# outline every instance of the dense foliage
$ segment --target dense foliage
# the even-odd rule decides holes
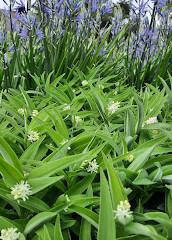
[[[172,110],[172,69],[170,64],[172,54],[170,15],[170,1],[154,1],[150,23],[145,19],[146,9],[152,9],[139,0],[139,7],[134,6],[128,23],[118,8],[109,1],[48,1],[44,2],[40,0],[35,14],[31,10],[26,13],[13,15],[12,11],[3,12],[1,18],[1,60],[0,77],[2,90],[0,96],[0,240],[68,240],[72,239],[87,240],[122,240],[126,239],[145,240],[161,240],[172,239]],[[162,23],[158,26],[155,21],[157,15]],[[10,19],[11,28],[7,27]],[[18,5],[23,6],[21,1]]]

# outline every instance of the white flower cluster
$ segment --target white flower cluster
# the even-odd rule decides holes
[[[23,201],[27,201],[25,200],[28,199],[28,195],[30,195],[32,193],[30,185],[27,182],[26,180],[26,182],[22,181],[21,182],[16,184],[15,186],[11,188],[11,193],[14,197],[14,199],[16,199],[18,203],[21,201],[17,200],[21,198]]]
[[[124,201],[120,201],[120,204],[117,206],[117,210],[114,210],[115,216],[115,218],[116,220],[124,225],[128,224],[131,220],[132,222],[133,217],[132,215],[132,211],[130,211],[130,207],[131,207],[129,202],[126,200]]]
[[[82,83],[83,87],[84,86],[88,85],[88,81],[87,80],[83,80]]]
[[[27,109],[20,108],[19,110],[18,108],[18,113],[22,115],[24,115],[24,113],[26,110]],[[32,113],[32,117],[36,116],[38,113],[38,111],[37,110],[33,110]]]
[[[17,240],[19,238],[20,232],[17,233],[16,230],[17,232],[17,228],[9,228],[7,229],[3,229],[1,230],[1,234],[0,239],[5,240]]]
[[[24,111],[26,111],[22,108],[20,108],[19,110],[18,108],[18,113],[22,115],[24,115]]]
[[[38,111],[37,110],[33,110],[32,113],[32,115],[33,117],[37,115],[38,113]]]
[[[91,174],[94,172],[98,173],[97,172],[97,171],[99,167],[99,166],[96,161],[95,158],[94,160],[88,163],[89,164],[87,168],[86,167],[87,172],[91,172]]]
[[[33,142],[37,141],[38,139],[39,141],[39,133],[36,131],[30,130],[28,136],[28,141]]]
[[[108,114],[111,115],[117,111],[120,106],[120,102],[116,101],[118,102],[111,101],[108,106],[107,111],[108,109]]]
[[[62,109],[65,110],[63,111],[70,110],[70,105],[64,104],[66,106]]]
[[[142,127],[144,127],[146,125],[154,123],[158,123],[157,117],[152,117],[147,120],[143,122]]]
[[[75,116],[75,120],[77,124],[83,121],[79,116]]]

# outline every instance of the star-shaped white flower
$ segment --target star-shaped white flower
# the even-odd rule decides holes
[[[21,182],[16,184],[15,186],[11,188],[11,193],[17,201],[19,204],[20,200],[18,199],[22,199],[24,201],[29,198],[28,196],[32,193],[30,185],[27,182],[26,180],[26,182],[22,181]]]
[[[145,127],[143,126],[148,125],[154,123],[158,123],[157,117],[152,117],[147,120],[143,122],[142,127]]]
[[[37,110],[33,110],[32,113],[32,115],[33,117],[37,115],[38,113],[38,111]]]
[[[111,115],[117,111],[120,106],[120,102],[118,102],[118,101],[114,103],[114,101],[111,101],[108,106],[107,111],[108,109],[108,114]]]
[[[36,131],[30,130],[28,136],[28,141],[33,142],[37,141],[38,139],[39,141],[39,133]]]
[[[3,229],[1,230],[1,234],[0,239],[5,240],[17,240],[19,238],[20,232],[17,233],[16,230],[17,232],[17,228],[9,228],[7,229]]]
[[[114,210],[115,216],[115,218],[116,220],[124,225],[128,224],[131,220],[132,222],[133,217],[132,215],[132,211],[130,211],[130,207],[131,207],[129,202],[126,200],[124,201],[120,201],[120,204],[118,204],[117,209],[118,210]]]
[[[88,163],[89,164],[87,168],[86,167],[87,172],[91,172],[91,174],[94,172],[98,173],[97,172],[97,171],[99,167],[99,166],[96,161],[95,158],[94,160]]]

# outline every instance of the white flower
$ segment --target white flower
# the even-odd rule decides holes
[[[128,162],[132,162],[134,158],[135,157],[131,154],[127,156],[126,159]]]
[[[68,139],[65,139],[59,144],[63,145],[68,142]]]
[[[74,89],[71,91],[76,92],[76,90]]]
[[[130,211],[130,207],[131,207],[128,201],[126,200],[124,201],[120,201],[120,204],[118,204],[117,209],[118,210],[114,210],[115,216],[115,218],[116,220],[124,225],[128,224],[133,218],[132,215],[132,211]]]
[[[72,150],[71,149],[70,145],[69,147],[67,147],[68,150]]]
[[[22,108],[20,108],[19,110],[18,108],[18,113],[22,115],[24,115],[24,111],[26,111]]]
[[[77,124],[83,121],[79,116],[75,116],[75,120]]]
[[[32,193],[30,185],[26,182],[22,181],[19,183],[18,183],[13,187],[10,189],[12,190],[11,193],[14,197],[14,199],[16,199],[18,203],[21,201],[17,200],[21,198],[23,201],[27,201],[25,200],[28,199],[28,195],[30,195],[31,191]]]
[[[19,238],[20,232],[17,233],[16,230],[17,232],[17,228],[9,228],[7,229],[3,229],[1,230],[1,234],[0,239],[5,240],[17,240]]]
[[[62,109],[65,110],[70,110],[70,105],[65,104],[66,106]]]
[[[114,94],[115,95],[117,95],[117,91],[115,89]]]
[[[33,110],[32,113],[32,115],[33,117],[37,115],[38,113],[38,111],[37,110]]]
[[[142,127],[144,127],[146,125],[154,123],[158,123],[157,117],[152,117],[147,120],[143,122]]]
[[[39,133],[36,131],[30,130],[28,136],[28,141],[33,142],[37,141],[38,139],[39,141]]]
[[[88,171],[86,172],[91,172],[91,174],[94,172],[98,173],[97,172],[97,171],[99,167],[99,166],[96,161],[95,158],[93,161],[89,162],[89,164],[86,170]]]
[[[109,105],[108,106],[107,111],[108,109],[108,114],[110,115],[116,112],[120,106],[120,102],[118,102],[118,101],[114,103],[114,101],[111,101]]]
[[[84,86],[88,85],[88,81],[87,80],[83,80],[85,81],[82,81],[82,85]]]

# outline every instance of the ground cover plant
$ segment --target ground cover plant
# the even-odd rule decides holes
[[[1,18],[1,67],[0,123],[0,239],[20,240],[31,239],[35,240],[76,239],[85,240],[96,239],[100,240],[125,239],[161,240],[172,239],[172,134],[172,87],[171,48],[170,1],[154,1],[153,9],[139,0],[139,7],[134,6],[128,24],[122,17],[122,11],[109,1],[44,1],[39,0],[36,14],[30,10],[26,14],[14,16],[13,11],[3,12]],[[147,9],[153,10],[149,24],[144,18]],[[164,22],[159,27],[155,23],[155,16]],[[8,19],[11,25],[8,29]],[[21,0],[18,5],[23,6]],[[108,17],[108,21],[103,20]]]

